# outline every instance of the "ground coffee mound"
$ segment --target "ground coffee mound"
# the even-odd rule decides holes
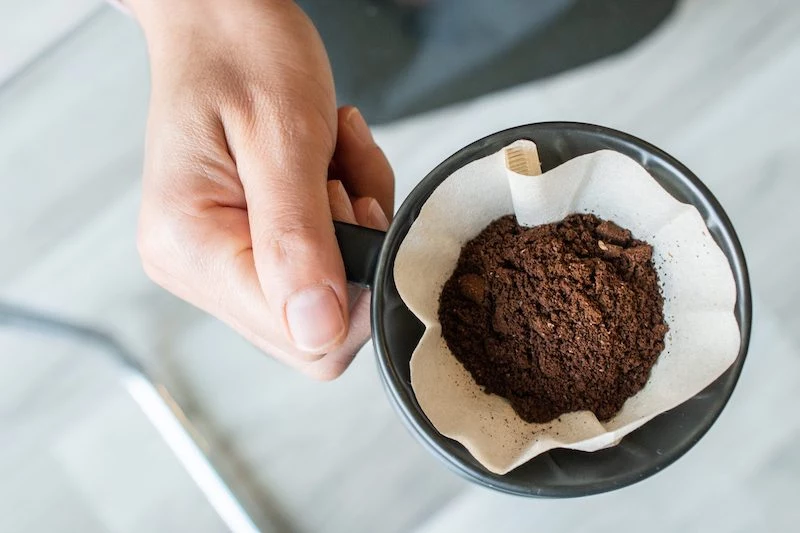
[[[644,387],[652,367],[663,348],[667,328],[663,318],[663,301],[651,258],[652,246],[632,238],[630,231],[591,215],[572,215],[558,223],[529,228],[519,226],[514,216],[505,216],[493,222],[463,248],[455,270],[441,292],[439,314],[443,336],[452,352],[485,391],[507,398],[522,419],[543,424],[568,411],[591,410],[601,421],[611,418],[622,406],[624,401]]]

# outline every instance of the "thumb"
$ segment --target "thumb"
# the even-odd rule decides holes
[[[327,172],[333,151],[333,144],[326,136],[274,131],[241,150],[236,150],[237,167],[245,193],[256,271],[272,317],[293,345],[302,353],[319,356],[335,348],[345,340],[348,328],[348,307],[345,274],[333,227],[326,187]],[[303,132],[327,130],[323,124],[301,128]]]

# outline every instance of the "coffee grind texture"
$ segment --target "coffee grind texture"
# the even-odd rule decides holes
[[[652,246],[633,238],[628,230],[589,214],[574,214],[557,223],[528,228],[519,226],[513,214],[496,220],[463,247],[455,270],[441,292],[439,314],[443,336],[451,351],[487,393],[505,397],[523,420],[542,424],[570,411],[590,410],[602,421],[615,416],[627,398],[641,390],[649,378],[651,369],[662,350],[667,329],[663,316],[663,302],[652,260]]]

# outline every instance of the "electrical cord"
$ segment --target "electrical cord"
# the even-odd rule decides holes
[[[205,440],[195,429],[164,386],[152,379],[130,351],[112,335],[102,330],[21,306],[0,302],[0,328],[8,327],[50,336],[71,338],[97,345],[128,369],[134,377],[128,381],[128,390],[191,476],[225,524],[235,533],[259,533],[259,529],[234,492],[218,472],[200,441]]]
[[[145,369],[127,349],[112,335],[99,329],[73,322],[24,307],[2,302],[0,302],[0,327],[10,327],[46,335],[72,338],[100,346],[115,357],[120,363],[134,371],[141,374],[150,379]]]

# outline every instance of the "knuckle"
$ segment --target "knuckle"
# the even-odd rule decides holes
[[[249,88],[232,95],[228,103],[238,117],[246,134],[253,139],[267,138],[288,147],[306,147],[310,145],[319,146],[331,155],[334,148],[336,132],[336,105],[297,89],[296,85],[304,86],[308,84],[288,84],[284,82],[260,82]]]
[[[155,215],[148,213],[143,213],[140,218],[140,222],[138,226],[136,240],[137,248],[143,268],[149,277],[158,283],[162,282],[165,273],[172,272],[175,268],[176,259],[180,256],[180,249],[189,245],[188,239],[181,239],[176,237],[181,231],[181,223],[176,217],[165,214]],[[182,242],[181,246],[177,246],[176,242]]]
[[[305,101],[296,102],[302,96],[289,94],[283,98],[286,100],[286,106],[290,109],[296,109],[301,111],[291,118],[291,124],[289,129],[296,142],[305,140],[318,139],[332,139],[335,135],[335,129],[333,129],[332,124],[336,124],[335,116],[325,112],[320,105],[315,105],[311,102]],[[333,149],[333,145],[329,148]]]
[[[140,222],[137,232],[136,240],[137,250],[142,264],[145,268],[148,271],[157,266],[158,258],[162,256],[160,252],[163,246],[160,240],[159,232],[155,231],[154,225],[148,222]]]
[[[290,222],[280,222],[268,230],[263,240],[264,244],[264,251],[276,265],[288,265],[311,260],[319,253],[319,244],[320,240],[316,230],[311,224],[294,220]]]

